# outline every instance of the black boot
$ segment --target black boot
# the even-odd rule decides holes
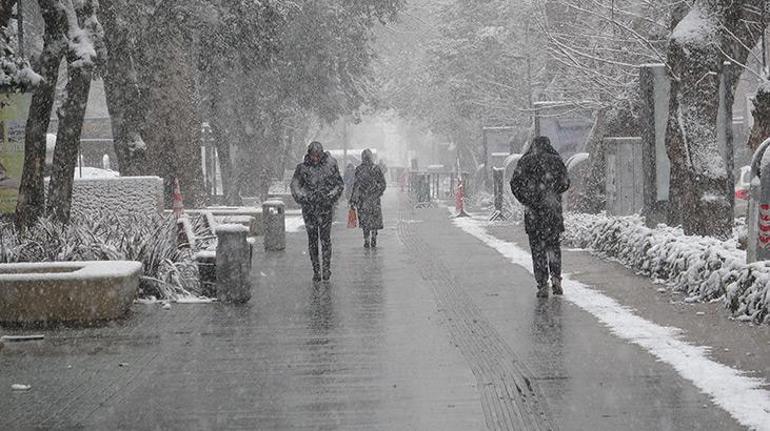
[[[551,283],[552,285],[552,290],[554,295],[563,295],[563,291],[562,286],[561,279],[557,277],[552,277]]]
[[[321,276],[321,272],[320,263],[317,256],[314,257],[316,258],[312,260],[313,273],[314,273],[313,277],[313,281],[320,281],[322,277]]]
[[[324,268],[322,277],[324,281],[329,281],[331,277],[331,272],[330,268],[325,266]]]
[[[317,250],[314,254],[311,249],[310,254],[313,272],[314,273],[313,277],[313,281],[321,281],[321,268],[319,256]]]
[[[369,231],[364,230],[364,248],[370,248],[370,235]]]
[[[323,252],[323,268],[322,277],[324,281],[329,281],[331,277],[331,250],[326,250],[326,248]]]
[[[372,248],[376,248],[377,246],[377,232],[375,229],[371,234],[371,246]]]

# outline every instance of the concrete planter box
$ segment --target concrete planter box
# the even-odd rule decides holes
[[[17,323],[91,322],[118,318],[126,313],[137,295],[142,266],[139,262],[120,261],[106,262],[63,262],[7,264],[0,265],[0,322]]]

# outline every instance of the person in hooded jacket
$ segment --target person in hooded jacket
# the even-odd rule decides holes
[[[302,209],[302,213],[308,235],[309,251],[314,274],[313,280],[318,281],[322,279],[328,281],[331,276],[331,259],[332,255],[331,232],[335,205],[344,191],[344,184],[335,159],[329,153],[324,151],[322,144],[314,141],[309,145],[308,150],[303,162],[296,167],[291,184],[292,196]],[[322,251],[323,269],[319,260],[319,238]]]
[[[541,136],[534,139],[530,147],[518,162],[510,183],[512,191],[517,200],[525,206],[525,229],[528,234],[533,262],[533,268],[538,290],[537,297],[548,297],[548,283],[550,274],[551,287],[555,295],[563,294],[561,282],[561,256],[560,235],[565,231],[564,226],[561,195],[569,189],[570,183],[566,168],[559,154],[552,146],[548,138]]]
[[[378,230],[384,229],[381,205],[381,198],[386,189],[386,181],[382,169],[374,164],[372,151],[367,149],[362,152],[362,163],[356,169],[352,195],[350,201],[351,208],[355,208],[358,213],[360,227],[363,231],[365,248],[376,248]]]

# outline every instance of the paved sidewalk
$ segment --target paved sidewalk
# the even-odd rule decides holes
[[[313,286],[304,232],[289,234],[286,252],[266,255],[261,250],[255,255],[253,300],[245,306],[207,305],[174,305],[170,311],[155,305],[135,305],[131,317],[104,328],[48,331],[44,342],[9,346],[0,351],[0,429],[245,429],[276,430],[294,429],[331,430],[472,430],[484,428],[484,417],[474,376],[442,327],[430,287],[425,287],[396,235],[397,204],[393,193],[386,207],[391,228],[380,235],[380,249],[365,252],[360,233],[335,226],[334,276],[331,284]],[[31,384],[32,391],[15,393],[9,387],[15,383]]]
[[[253,300],[245,306],[209,305],[174,305],[170,311],[155,305],[134,305],[131,317],[102,328],[49,330],[43,342],[7,346],[0,353],[0,429],[115,429],[502,430],[527,429],[596,430],[640,429],[671,430],[734,430],[742,427],[689,382],[647,352],[616,337],[587,312],[562,299],[536,300],[530,274],[452,224],[445,208],[414,210],[406,206],[402,195],[390,189],[384,203],[387,228],[380,234],[380,249],[364,251],[359,231],[334,225],[334,277],[329,285],[313,285],[302,232],[289,234],[286,252],[255,255]],[[568,255],[568,268],[578,262],[597,279],[620,280],[629,275],[624,269]],[[11,392],[12,383],[32,384],[30,392]],[[516,239],[516,228],[507,227],[496,233]]]
[[[597,256],[585,250],[565,249],[564,254],[564,272],[576,280],[592,286],[634,310],[637,314],[662,326],[679,328],[685,331],[685,339],[697,345],[712,347],[711,355],[719,362],[728,366],[748,371],[754,376],[770,381],[770,332],[766,326],[730,320],[730,314],[721,301],[710,303],[691,304],[684,301],[685,295],[656,284],[648,277],[636,275],[634,271],[624,267],[620,264]],[[511,226],[501,225],[489,227],[488,231],[495,236],[528,249],[528,240],[522,226]]]

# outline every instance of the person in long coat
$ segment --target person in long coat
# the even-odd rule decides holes
[[[351,208],[355,208],[358,213],[360,227],[363,231],[365,248],[376,247],[378,231],[384,228],[381,204],[381,198],[386,189],[386,181],[382,170],[374,164],[372,151],[367,149],[362,152],[362,163],[356,169],[352,195],[350,201]]]
[[[554,295],[563,295],[561,280],[561,253],[560,236],[565,231],[562,208],[562,194],[569,189],[570,183],[566,168],[559,154],[552,146],[549,139],[541,136],[534,139],[530,147],[518,162],[510,184],[513,193],[517,200],[525,206],[525,228],[528,235],[533,261],[533,268],[538,290],[537,297],[548,297],[548,287],[549,275]]]
[[[313,280],[318,281],[322,279],[328,281],[331,276],[331,263],[332,253],[331,230],[335,205],[344,191],[344,184],[335,159],[328,152],[324,152],[322,144],[318,142],[312,142],[309,146],[303,162],[296,167],[291,184],[292,196],[302,209],[302,213],[308,235],[309,251],[314,274]],[[321,245],[323,262],[323,273],[319,259],[319,238]]]

